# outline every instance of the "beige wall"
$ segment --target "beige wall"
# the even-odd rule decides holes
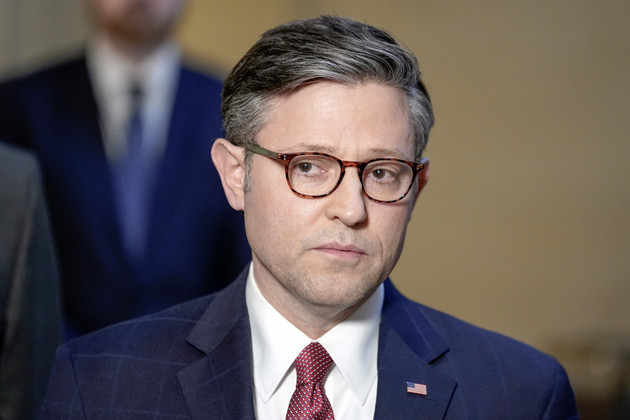
[[[79,5],[82,0],[0,0],[0,77],[14,74],[54,59],[59,55],[75,48],[82,43],[86,27],[83,17],[83,13]]]
[[[315,16],[325,12],[350,16],[390,30],[417,54],[436,109],[437,121],[427,153],[431,160],[431,181],[417,205],[402,259],[392,277],[407,294],[427,304],[549,350],[554,339],[580,334],[630,332],[630,315],[630,119],[630,2],[577,0],[511,2],[499,1],[468,2],[400,0],[378,1],[219,1],[193,0],[180,34],[188,50],[228,70],[265,29],[289,19]]]

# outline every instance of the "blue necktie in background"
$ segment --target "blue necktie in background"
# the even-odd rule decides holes
[[[143,92],[138,84],[132,84],[130,95],[131,110],[126,128],[127,153],[116,166],[115,171],[117,197],[120,219],[120,224],[124,248],[133,263],[138,263],[144,256],[146,246],[147,226],[146,220],[148,213],[150,190],[150,171],[148,159],[143,155],[143,134],[144,130],[142,118],[142,108]]]

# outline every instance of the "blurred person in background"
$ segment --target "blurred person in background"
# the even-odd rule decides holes
[[[36,418],[40,404],[43,398],[55,351],[61,336],[59,283],[56,259],[37,162],[31,154],[0,142],[0,317],[0,418],[4,420],[20,420]]]
[[[192,69],[184,63],[180,49],[172,37],[175,26],[185,8],[186,0],[83,0],[92,30],[84,50],[77,56],[33,73],[0,84],[0,138],[34,151],[40,161],[58,250],[64,299],[66,336],[74,336],[220,289],[242,268],[248,255],[241,216],[232,212],[223,194],[219,179],[210,157],[211,142],[221,135],[220,99],[221,81]]]

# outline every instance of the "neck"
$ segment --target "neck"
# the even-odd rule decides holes
[[[287,310],[287,306],[281,305],[276,306],[272,304],[285,318],[306,335],[313,340],[317,340],[334,327],[346,319],[354,312],[355,308],[351,308],[339,309],[327,307],[312,307],[305,311],[300,311],[301,308],[293,308],[293,311]]]
[[[253,254],[253,271],[255,280],[260,292],[270,305],[288,321],[310,338],[314,340],[319,338],[350,316],[368,300],[374,292],[355,296],[345,296],[340,298],[321,290],[313,291],[318,288],[309,289],[308,283],[318,283],[317,279],[301,279],[291,278],[291,274],[283,273],[289,277],[278,280],[270,270]]]
[[[279,293],[278,287],[283,288],[276,283],[268,284],[257,280],[257,284],[260,291],[264,298],[287,320],[311,339],[316,340],[353,314],[369,297],[368,296],[360,302],[350,306],[339,306],[318,304],[299,299],[290,294],[284,293]]]

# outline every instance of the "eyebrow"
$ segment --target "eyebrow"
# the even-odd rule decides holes
[[[404,153],[396,149],[384,148],[374,148],[366,151],[366,154],[370,157],[365,160],[390,157],[406,160],[411,160],[406,157]],[[340,152],[335,149],[325,145],[313,143],[299,143],[292,147],[296,152],[317,152],[329,154],[335,156]],[[411,158],[412,162],[415,158],[415,157]]]

